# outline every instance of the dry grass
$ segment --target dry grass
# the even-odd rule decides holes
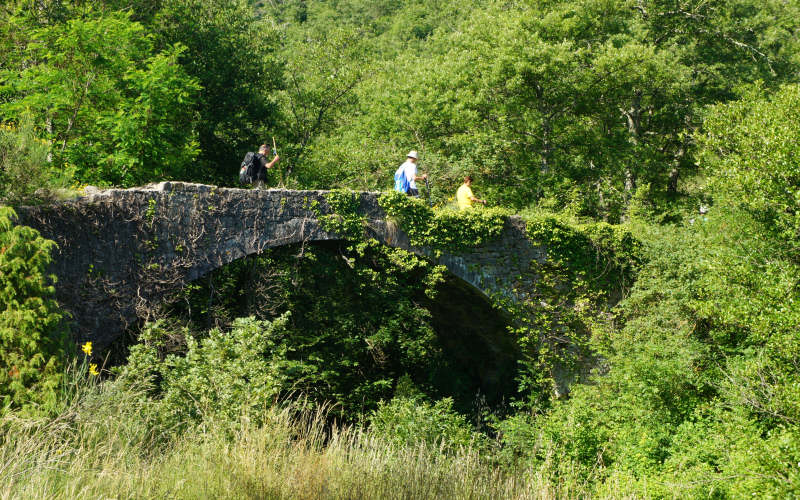
[[[58,418],[39,421],[23,420],[10,415],[0,420],[0,493],[1,499],[48,498],[275,498],[309,499],[430,498],[478,498],[543,499],[585,496],[579,491],[571,490],[566,484],[554,485],[532,469],[511,474],[488,462],[474,450],[465,448],[452,455],[424,446],[393,448],[359,427],[330,428],[321,412],[295,417],[289,410],[266,409],[259,426],[244,417],[232,431],[230,425],[205,426],[177,437],[168,436],[146,417],[147,399],[139,392],[119,389],[113,382],[85,390],[70,403]]]

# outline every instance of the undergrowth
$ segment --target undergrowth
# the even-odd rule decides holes
[[[148,417],[148,386],[132,385],[119,379],[100,384],[84,383],[79,370],[70,373],[78,388],[57,416],[35,420],[21,419],[10,413],[0,420],[0,498],[316,498],[560,498],[581,496],[584,492],[567,481],[552,482],[535,470],[505,470],[490,461],[477,445],[443,442],[397,442],[359,426],[338,426],[329,420],[325,408],[303,412],[290,402],[245,413],[230,421],[181,422],[187,429],[184,433],[160,425]]]

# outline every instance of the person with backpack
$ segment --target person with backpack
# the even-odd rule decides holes
[[[396,191],[406,193],[408,196],[419,197],[419,192],[416,185],[416,180],[427,180],[427,173],[420,176],[417,175],[417,165],[418,155],[416,151],[412,150],[407,154],[407,159],[397,170],[394,177]]]
[[[262,144],[257,153],[248,152],[245,157],[241,165],[240,174],[240,182],[243,184],[253,184],[255,188],[259,189],[266,186],[267,176],[267,170],[273,167],[281,158],[276,153],[272,161],[268,161],[267,154],[269,149],[266,144]]]

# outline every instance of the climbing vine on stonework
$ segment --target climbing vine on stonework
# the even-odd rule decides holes
[[[439,265],[434,265],[404,249],[387,247],[372,239],[365,238],[366,217],[359,213],[361,201],[357,192],[345,189],[339,189],[326,192],[325,199],[329,206],[331,214],[322,214],[318,203],[312,203],[311,209],[315,212],[322,228],[326,231],[338,234],[347,239],[351,243],[347,249],[362,259],[369,251],[376,255],[380,254],[399,269],[409,272],[413,269],[422,270],[424,275],[421,282],[425,284],[424,292],[431,300],[435,297],[437,285],[442,282],[446,267]]]
[[[595,354],[597,346],[605,341],[607,331],[614,319],[613,306],[626,294],[643,262],[643,247],[626,228],[602,223],[580,223],[550,214],[525,215],[528,236],[532,243],[546,247],[547,259],[536,268],[537,279],[535,288],[522,302],[500,298],[496,301],[497,305],[515,319],[512,332],[521,350],[522,364],[518,379],[520,393],[527,394],[529,399],[525,404],[541,409],[549,406],[553,387],[557,396],[565,396],[565,382],[585,374],[586,369],[596,363]]]
[[[583,281],[594,290],[623,292],[633,283],[635,274],[642,262],[643,249],[641,244],[626,228],[601,222],[577,224],[549,214],[526,217],[528,236],[532,242],[544,245],[547,249],[549,266],[560,271],[563,278],[571,282]]]
[[[500,236],[508,216],[513,213],[507,209],[497,208],[483,209],[479,207],[471,210],[457,211],[448,210],[436,211],[425,205],[423,201],[395,192],[390,192],[380,195],[379,203],[389,219],[398,223],[408,236],[412,246],[421,247],[428,247],[436,251],[457,252],[486,243]]]
[[[626,228],[602,223],[586,223],[547,213],[523,213],[527,235],[532,245],[544,247],[547,259],[527,271],[531,276],[520,276],[513,293],[493,297],[494,304],[512,318],[510,332],[520,349],[522,365],[517,378],[519,393],[527,395],[528,400],[519,402],[525,407],[545,408],[550,405],[552,396],[563,397],[569,383],[594,364],[597,342],[603,342],[608,327],[614,320],[613,306],[625,295],[642,263],[643,247]],[[412,246],[429,248],[435,257],[443,252],[458,253],[492,241],[501,235],[511,212],[502,208],[434,211],[422,201],[394,192],[381,194],[378,201],[388,220],[397,224],[407,235]],[[364,242],[364,218],[358,214],[359,200],[353,192],[335,191],[326,196],[332,214],[319,216],[325,230],[334,231],[356,242]],[[428,270],[431,284],[427,288],[432,291],[443,270]],[[525,285],[531,277],[535,282],[534,286]],[[355,253],[363,256],[363,250]]]
[[[325,195],[325,199],[329,206],[331,213],[327,214],[322,214],[318,203],[312,201],[311,210],[314,211],[321,226],[326,231],[340,235],[351,241],[360,241],[364,239],[364,230],[366,218],[359,214],[360,200],[358,193],[345,189],[331,190]]]

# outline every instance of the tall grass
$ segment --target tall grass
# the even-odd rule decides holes
[[[437,498],[490,498],[539,499],[583,496],[584,491],[571,489],[567,483],[553,484],[534,470],[506,471],[468,447],[449,453],[429,445],[392,446],[359,426],[331,427],[323,411],[298,413],[285,408],[266,408],[256,424],[244,416],[237,423],[209,421],[177,436],[148,416],[146,388],[135,388],[113,381],[79,388],[68,398],[59,416],[30,421],[9,414],[0,420],[0,499],[49,498],[296,498],[300,499]]]

